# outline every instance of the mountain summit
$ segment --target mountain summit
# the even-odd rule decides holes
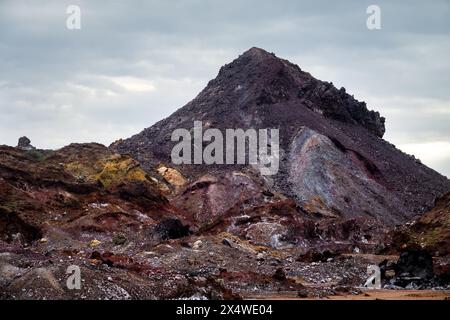
[[[231,172],[245,172],[256,179],[262,179],[266,189],[293,199],[304,210],[312,214],[330,217],[366,217],[386,223],[402,222],[432,206],[434,199],[450,188],[449,180],[422,164],[413,157],[405,154],[383,139],[385,119],[377,112],[368,110],[366,104],[355,99],[343,88],[337,89],[330,83],[316,79],[296,65],[258,48],[251,48],[229,64],[223,66],[216,77],[193,100],[170,116],[130,138],[116,142],[111,147],[118,152],[131,154],[149,171],[163,164],[178,169],[193,182],[206,174],[218,177]],[[228,128],[257,129],[274,128],[279,129],[280,143],[280,171],[270,178],[262,177],[245,166],[227,165],[186,165],[176,166],[171,163],[171,150],[176,143],[171,141],[171,133],[178,128],[192,129],[194,121],[202,121],[204,127],[224,130]]]
[[[212,80],[203,92],[206,96],[218,88],[231,99],[234,106],[243,109],[249,105],[254,104],[267,107],[281,103],[300,104],[328,118],[339,120],[348,123],[361,125],[376,135],[382,137],[385,131],[384,118],[380,116],[378,112],[368,111],[364,102],[359,102],[345,92],[344,88],[338,90],[330,83],[317,80],[308,73],[303,71],[296,65],[286,60],[278,58],[273,54],[258,48],[251,48],[234,61],[222,67],[216,79]],[[244,90],[246,96],[239,91]],[[198,98],[204,96],[200,94]]]

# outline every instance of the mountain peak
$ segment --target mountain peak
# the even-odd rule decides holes
[[[273,53],[269,53],[269,52],[261,48],[256,47],[252,47],[243,53],[241,56],[243,56],[260,59],[267,58],[276,58],[276,57]]]
[[[248,83],[250,81],[256,76],[260,80],[275,76],[278,70],[282,67],[283,63],[281,59],[275,56],[275,54],[267,52],[264,49],[253,47],[244,52],[231,62],[225,65],[221,68],[218,77],[214,80],[222,80],[221,78],[228,82],[238,76],[246,77]],[[260,75],[266,75],[263,77]]]
[[[316,79],[310,74],[301,70],[299,66],[257,47],[252,47],[230,63],[225,65],[221,68],[217,77],[209,82],[208,86],[200,93],[196,100],[197,104],[208,105],[211,100],[227,101],[227,106],[233,106],[236,111],[252,109],[250,106],[266,107],[289,103],[293,109],[298,109],[297,106],[302,105],[326,118],[361,126],[378,137],[382,137],[385,131],[384,118],[377,112],[368,110],[365,102],[358,101],[351,95],[347,94],[344,88],[338,89],[331,83]]]

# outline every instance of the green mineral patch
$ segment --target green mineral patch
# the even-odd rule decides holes
[[[95,180],[94,177],[98,171],[98,169],[91,165],[80,162],[74,161],[76,162],[71,162],[66,164],[65,167],[66,171],[67,171],[75,177],[80,180],[88,182],[92,182]]]
[[[120,155],[113,155],[99,160],[93,165],[89,165],[89,163],[77,162],[77,161],[66,164],[65,169],[77,178],[87,182],[100,182],[103,187],[107,188],[125,181],[147,181],[147,175],[145,172],[135,160],[128,156]]]
[[[102,162],[103,170],[95,176],[96,180],[100,181],[102,185],[106,188],[113,184],[116,184],[125,181],[146,181],[147,179],[146,174],[141,168],[138,163],[131,158],[124,156],[114,156]]]

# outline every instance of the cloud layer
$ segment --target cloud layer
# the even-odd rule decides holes
[[[440,172],[450,177],[450,64],[448,57],[450,50],[450,3],[445,0],[425,2],[419,0],[406,2],[380,1],[382,30],[369,31],[366,27],[366,8],[374,1],[237,1],[203,1],[197,0],[175,1],[44,1],[2,0],[0,6],[0,143],[15,145],[19,136],[28,135],[36,146],[43,148],[59,148],[71,142],[97,141],[105,144],[136,133],[167,116],[193,98],[217,73],[220,67],[252,46],[258,46],[290,60],[320,79],[334,82],[337,87],[344,86],[351,93],[387,118],[387,132],[385,138]],[[73,4],[81,7],[82,30],[67,30],[66,25],[66,7]]]

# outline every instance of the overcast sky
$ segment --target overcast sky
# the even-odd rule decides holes
[[[117,139],[129,137],[165,117],[195,97],[208,81],[216,76],[219,68],[252,46],[261,47],[291,61],[321,80],[331,81],[338,87],[343,86],[358,99],[366,101],[370,109],[378,110],[386,119],[387,130],[385,138],[407,153],[413,154],[429,166],[450,177],[450,0],[422,1],[363,1],[291,1],[235,0],[219,1],[203,0],[167,1],[86,1],[68,0],[50,1],[0,0],[0,144],[16,145],[18,137],[26,134],[35,146],[41,148],[59,148],[71,142],[100,142],[107,145]],[[381,9],[381,30],[371,30],[366,27],[367,7],[376,3]],[[81,7],[81,30],[66,29],[67,8],[70,4]]]

